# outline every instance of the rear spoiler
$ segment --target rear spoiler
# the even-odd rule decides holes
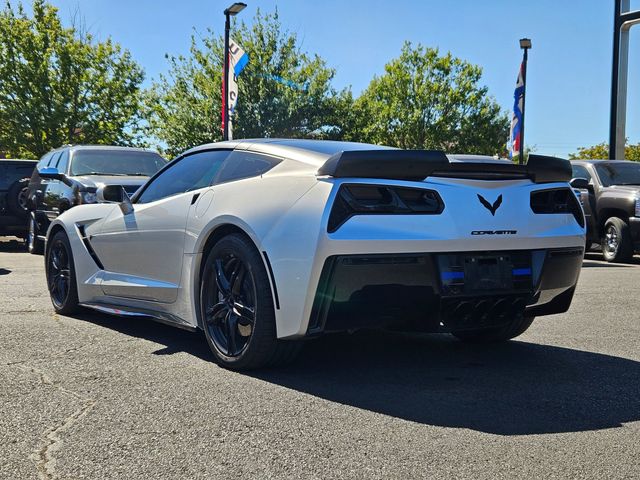
[[[379,150],[360,150],[339,152],[328,159],[318,170],[318,175],[339,178],[370,178],[419,181],[431,176],[488,180],[500,180],[528,178],[536,183],[569,182],[572,176],[572,170],[569,161],[560,158],[531,154],[526,165],[506,163],[478,162],[450,162],[444,152],[432,150],[405,150],[381,149]]]

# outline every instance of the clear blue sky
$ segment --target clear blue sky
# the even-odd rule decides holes
[[[483,67],[483,82],[504,109],[511,111],[515,81],[521,55],[517,39],[528,36],[534,44],[529,57],[526,114],[526,143],[534,146],[537,153],[565,155],[579,147],[608,140],[609,99],[610,90],[613,0],[463,0],[453,1],[431,0],[244,0],[249,5],[240,15],[249,23],[258,8],[269,13],[277,7],[284,27],[298,34],[306,51],[319,54],[338,71],[333,85],[339,88],[350,86],[356,95],[363,90],[374,75],[382,73],[385,63],[398,55],[405,40],[446,51]],[[63,20],[69,20],[73,11],[79,9],[92,33],[102,39],[109,36],[131,51],[134,57],[145,69],[148,82],[168,69],[164,54],[187,53],[192,29],[203,32],[208,26],[221,33],[224,21],[222,12],[233,0],[51,0],[59,8]],[[633,143],[640,141],[640,90],[636,88],[640,80],[640,25],[631,34],[631,68],[630,73],[627,135]],[[640,0],[632,0],[632,8],[640,8]]]

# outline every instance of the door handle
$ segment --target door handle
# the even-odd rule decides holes
[[[199,198],[200,194],[201,193],[197,193],[195,194],[194,194],[191,200],[191,205],[194,205],[198,198]]]

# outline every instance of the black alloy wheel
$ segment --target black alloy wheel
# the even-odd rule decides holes
[[[207,253],[203,269],[200,290],[200,307],[201,323],[209,346],[219,365],[236,370],[245,370],[278,365],[292,360],[300,349],[300,341],[277,340],[274,304],[269,278],[261,256],[250,239],[238,232],[221,238]]]
[[[73,263],[73,258],[70,245],[65,232],[59,231],[53,237],[46,256],[46,275],[48,288],[53,305],[56,312],[66,314],[75,312],[78,308],[78,303],[77,288]]]
[[[221,258],[217,258],[214,263],[215,291],[209,291],[207,297],[210,301],[205,311],[205,323],[210,337],[220,351],[229,357],[238,357],[248,345],[254,330],[255,320],[256,292],[253,274],[244,261],[231,253]]]

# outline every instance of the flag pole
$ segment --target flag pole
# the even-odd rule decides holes
[[[223,136],[223,140],[229,140],[229,114],[228,110],[229,92],[228,78],[229,74],[229,44],[230,22],[230,17],[236,15],[247,6],[245,3],[237,2],[224,10],[225,20],[224,51],[223,85],[222,106]]]
[[[521,122],[520,127],[519,164],[524,164],[524,153],[525,113],[526,91],[526,87],[527,83],[526,78],[527,71],[528,49],[531,48],[531,40],[527,38],[522,38],[520,41],[520,47],[524,50],[523,57],[523,67],[522,78],[523,82],[522,101]]]
[[[230,21],[230,13],[228,9],[224,11],[225,17],[224,53],[223,83],[223,97],[222,102],[223,116],[223,139],[224,141],[228,140],[228,123],[229,119],[228,112],[228,90],[229,60],[229,43]]]

